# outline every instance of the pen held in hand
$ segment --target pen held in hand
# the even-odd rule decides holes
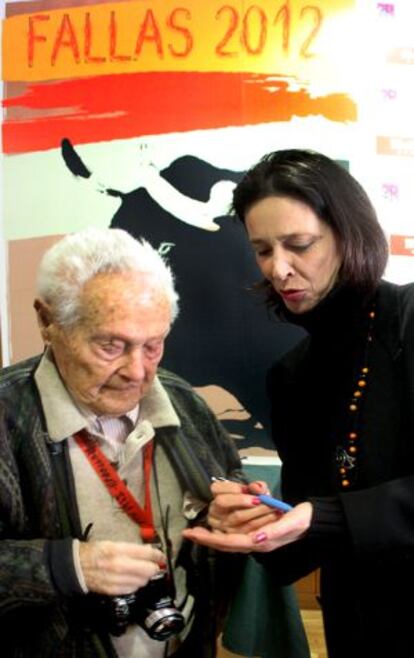
[[[263,495],[257,495],[257,498],[264,504],[268,506],[276,509],[283,512],[287,512],[293,509],[291,505],[267,495],[261,494]],[[215,477],[214,476],[210,478],[212,482],[219,481],[229,481],[227,478],[219,476]]]
[[[284,502],[274,498],[268,495],[258,495],[257,498],[259,498],[262,503],[268,506],[276,509],[283,512],[287,512],[293,509],[292,506]]]

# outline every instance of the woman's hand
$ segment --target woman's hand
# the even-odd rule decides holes
[[[259,528],[280,517],[280,512],[274,510],[261,503],[257,495],[270,493],[267,484],[261,481],[253,482],[247,485],[231,481],[217,481],[212,484],[211,488],[214,498],[209,507],[208,518],[208,523],[213,531],[229,533],[241,533],[246,534]]]
[[[183,530],[183,536],[187,539],[209,547],[227,552],[240,552],[244,553],[255,552],[269,552],[298,540],[303,537],[310,526],[313,510],[311,503],[305,502],[298,505],[288,512],[283,514],[279,514],[277,519],[273,517],[271,521],[252,531],[247,534],[237,531],[237,528],[223,532],[211,531],[205,528],[199,527]]]

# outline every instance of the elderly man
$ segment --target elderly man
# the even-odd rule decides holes
[[[170,270],[148,243],[136,241],[124,231],[89,229],[63,238],[45,254],[40,267],[35,307],[45,348],[44,354],[4,369],[0,375],[0,642],[2,657],[71,658],[160,658],[172,655],[182,658],[210,658],[216,655],[216,640],[236,560],[183,541],[181,532],[193,522],[201,523],[210,499],[210,477],[240,478],[240,464],[237,451],[208,408],[185,381],[157,367],[163,355],[164,343],[177,312],[177,298]]]

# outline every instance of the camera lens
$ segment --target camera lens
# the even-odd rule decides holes
[[[184,619],[182,614],[174,608],[166,608],[164,607],[158,610],[155,610],[148,615],[144,621],[145,628],[148,634],[152,639],[161,640],[165,640],[179,633],[184,628]]]
[[[160,572],[150,580],[146,587],[138,591],[135,600],[134,612],[136,620],[146,631],[152,639],[161,640],[165,640],[178,633],[183,629],[185,624],[183,616],[180,611],[175,608],[173,599],[170,593],[170,584],[168,579],[168,575],[164,572]]]

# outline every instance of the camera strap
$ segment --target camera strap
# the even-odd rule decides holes
[[[91,438],[86,430],[82,430],[74,435],[74,439],[85,455],[98,476],[110,494],[116,501],[123,511],[139,526],[142,539],[145,543],[153,542],[158,538],[153,521],[150,491],[150,481],[154,447],[153,440],[146,444],[143,449],[143,460],[145,491],[144,508],[141,507],[115,469],[100,448],[97,442]]]

